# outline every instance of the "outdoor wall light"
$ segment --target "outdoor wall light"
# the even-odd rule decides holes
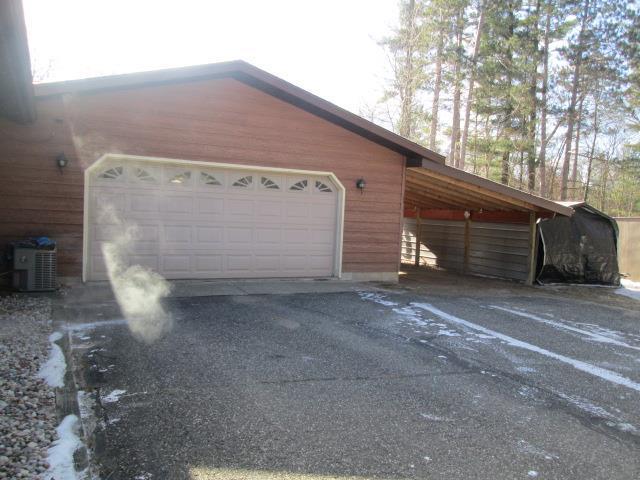
[[[363,193],[366,186],[366,181],[363,179],[365,178],[361,178],[357,180],[356,181],[356,187]]]
[[[61,173],[62,173],[63,169],[67,166],[69,161],[64,152],[62,152],[56,156],[56,163]]]

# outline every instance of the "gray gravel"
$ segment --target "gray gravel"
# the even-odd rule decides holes
[[[55,438],[56,417],[55,412],[55,391],[37,377],[40,365],[46,361],[49,348],[51,306],[49,298],[33,297],[13,295],[0,298],[0,478],[43,478],[48,467],[47,460],[47,449]]]

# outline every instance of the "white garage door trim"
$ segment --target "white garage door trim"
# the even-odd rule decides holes
[[[333,272],[334,276],[340,278],[342,274],[342,256],[345,200],[345,187],[332,172],[291,169],[250,165],[243,165],[215,162],[198,161],[120,154],[109,153],[104,155],[85,170],[84,179],[83,243],[82,270],[82,279],[85,283],[88,278],[90,234],[91,204],[90,198],[91,176],[96,169],[106,162],[149,162],[163,165],[167,164],[174,165],[186,165],[190,167],[199,167],[222,168],[229,170],[278,173],[285,174],[293,174],[328,177],[337,187],[336,233]]]

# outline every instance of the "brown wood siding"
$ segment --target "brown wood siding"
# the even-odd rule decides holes
[[[403,157],[399,154],[258,90],[232,79],[228,78],[139,88],[67,95],[63,105],[59,96],[38,101],[38,123],[29,129],[9,124],[9,129],[24,130],[23,136],[34,139],[26,142],[15,142],[3,133],[1,141],[0,175],[14,179],[0,193],[3,213],[0,222],[0,241],[6,241],[28,234],[51,233],[60,243],[60,275],[79,275],[81,271],[81,253],[83,190],[83,169],[106,153],[114,153],[334,172],[346,188],[343,272],[397,272],[401,221]],[[72,161],[62,176],[55,168],[54,157],[63,150]],[[368,181],[363,195],[355,187],[355,181],[362,176]],[[55,117],[64,117],[64,123],[55,122]]]
[[[0,250],[4,254],[8,242],[31,236],[49,235],[58,241],[59,249],[58,262],[61,275],[79,275],[82,247],[82,223],[83,201],[82,169],[76,159],[67,124],[63,120],[64,112],[61,98],[50,98],[37,101],[37,118],[33,124],[21,125],[5,120],[0,120]],[[63,151],[72,162],[61,175],[56,165],[55,157]],[[9,267],[2,254],[0,265],[0,271],[5,272]]]

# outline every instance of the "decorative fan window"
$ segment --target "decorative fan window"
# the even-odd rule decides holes
[[[154,183],[157,181],[156,180],[148,171],[138,167],[139,168],[135,168],[134,173],[136,178],[141,181],[150,183]]]
[[[188,182],[190,180],[191,176],[191,172],[187,171],[174,175],[169,181],[169,183],[176,184],[184,184]]]
[[[261,184],[264,188],[268,189],[279,190],[280,188],[274,181],[268,178],[263,176],[262,178],[261,176]]]
[[[303,191],[307,189],[308,184],[308,180],[305,179],[297,182],[292,185],[289,189],[289,190],[294,191]]]
[[[252,184],[253,181],[252,176],[245,176],[235,181],[232,185],[232,186],[237,187],[249,188]]]
[[[322,182],[316,180],[315,183],[315,187],[317,191],[324,193],[330,193],[333,191],[329,186]]]
[[[200,172],[200,178],[203,183],[203,184],[207,185],[216,186],[222,186],[222,183],[214,176],[210,174],[204,172]]]
[[[117,166],[119,167],[114,167],[107,170],[103,172],[99,175],[99,178],[111,180],[117,179],[123,175],[123,167],[121,166]]]

